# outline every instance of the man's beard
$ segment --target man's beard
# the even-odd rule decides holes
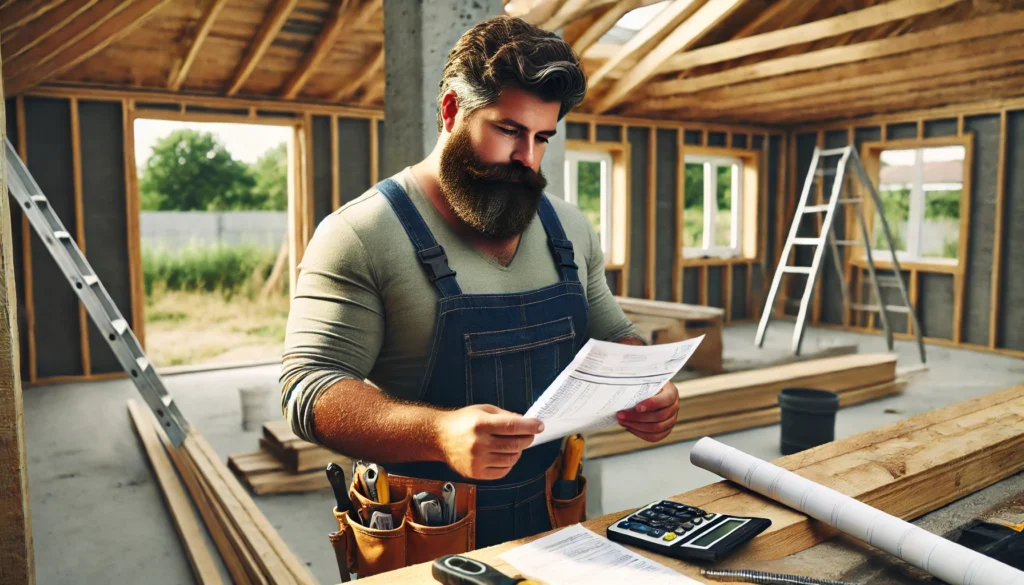
[[[442,194],[458,218],[479,233],[490,238],[503,239],[522,234],[535,216],[546,182],[544,175],[516,162],[495,164],[482,162],[473,149],[468,133],[463,129],[450,136],[441,153],[439,176]]]

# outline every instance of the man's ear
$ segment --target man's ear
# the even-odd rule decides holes
[[[441,107],[440,109],[443,128],[446,132],[451,133],[453,129],[459,110],[458,97],[454,90],[448,90],[442,97]]]

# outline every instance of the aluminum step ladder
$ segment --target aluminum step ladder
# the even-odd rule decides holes
[[[825,248],[829,246],[841,286],[844,311],[852,310],[878,313],[890,352],[894,347],[893,333],[887,316],[891,313],[908,314],[911,319],[922,363],[926,362],[926,353],[917,316],[909,298],[895,251],[891,231],[883,213],[877,213],[893,267],[894,276],[878,276],[873,262],[871,240],[861,197],[843,193],[847,170],[852,168],[854,175],[870,196],[875,210],[884,209],[876,188],[864,168],[853,146],[828,149],[815,148],[790,230],[782,252],[760,320],[755,341],[758,347],[763,347],[764,338],[784,274],[806,274],[805,286],[800,302],[792,344],[794,354],[799,355],[806,323],[807,312],[820,269]],[[843,271],[844,264],[839,249],[863,246],[868,272],[868,281],[874,298],[868,303],[852,303]],[[833,231],[836,212],[839,205],[847,206],[854,214],[861,239],[837,240]],[[826,203],[811,205],[807,202],[816,181],[823,181],[827,177],[835,177]],[[804,217],[815,214],[824,214],[821,224],[821,234],[816,237],[798,236],[800,224]],[[814,247],[814,255],[810,266],[796,266],[788,264],[794,246]],[[881,288],[898,288],[901,304],[887,304],[883,299]]]
[[[71,236],[49,204],[47,199],[19,156],[10,139],[5,139],[9,192],[24,213],[77,294],[96,326],[104,335],[116,357],[154,414],[170,440],[176,446],[180,446],[188,431],[189,425],[147,357],[133,332]]]

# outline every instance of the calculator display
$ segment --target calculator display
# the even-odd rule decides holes
[[[744,523],[744,520],[730,519],[692,542],[690,544],[694,546],[704,546],[712,544],[720,538],[723,537]]]

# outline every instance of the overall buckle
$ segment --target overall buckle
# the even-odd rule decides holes
[[[418,251],[418,255],[421,262],[424,266],[432,283],[435,283],[442,278],[450,276],[455,276],[456,273],[449,267],[446,254],[442,246],[438,245],[433,247]]]
[[[574,260],[574,254],[572,242],[568,240],[552,239],[551,243],[553,250],[558,262],[559,266],[574,269],[579,269]]]

